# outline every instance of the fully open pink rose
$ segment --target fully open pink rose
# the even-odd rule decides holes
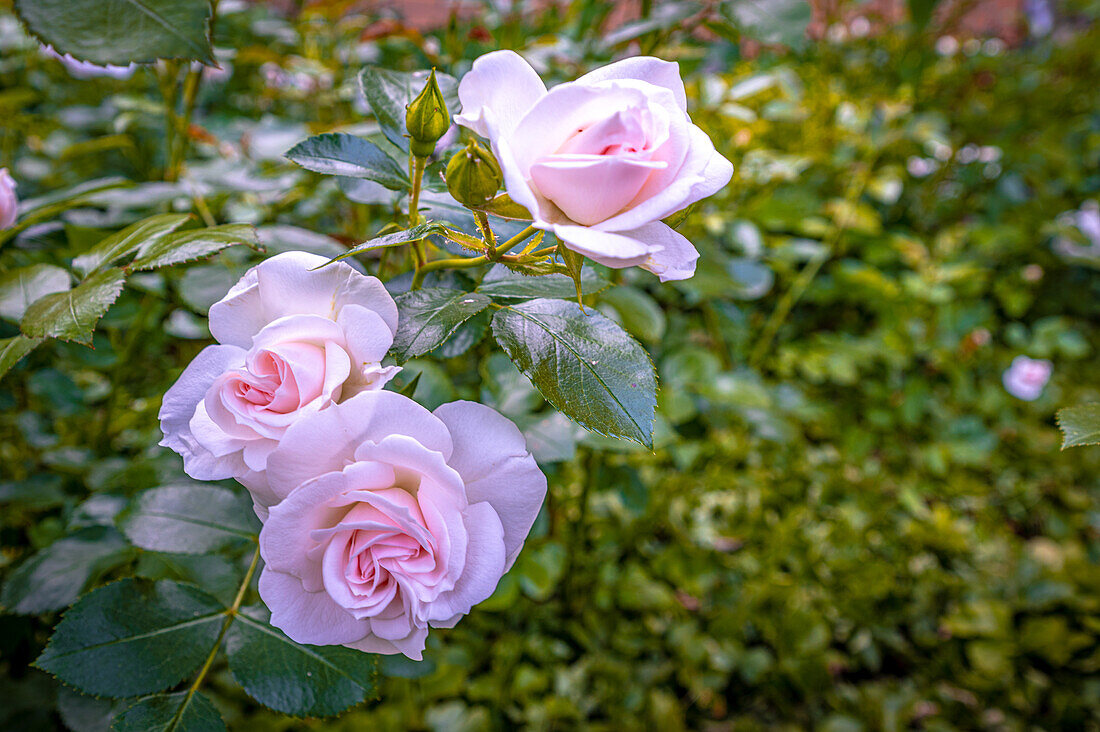
[[[10,228],[15,222],[17,218],[18,200],[15,190],[15,182],[6,168],[0,168],[0,230]]]
[[[262,518],[271,501],[265,473],[268,458],[290,426],[301,419],[364,390],[379,390],[398,369],[380,363],[391,345],[398,321],[395,303],[378,279],[360,274],[344,262],[311,271],[327,259],[298,251],[274,256],[250,270],[210,311],[209,328],[219,344],[202,350],[165,395],[159,416],[165,439],[160,443],[183,455],[186,473],[200,481],[234,477],[251,490]]]
[[[346,646],[374,653],[402,653],[419,661],[429,627],[451,627],[474,606],[490,596],[519,553],[545,496],[546,482],[515,425],[489,407],[469,402],[448,403],[431,412],[400,394],[384,391],[361,394],[294,423],[267,462],[273,505],[259,537],[265,567],[259,581],[259,593],[271,611],[271,622],[298,643]]]
[[[686,114],[686,95],[677,64],[649,57],[628,58],[547,90],[535,71],[513,51],[496,51],[478,58],[459,84],[459,95],[464,111],[455,120],[488,139],[500,163],[508,196],[531,212],[536,227],[553,232],[571,249],[610,267],[640,266],[659,275],[662,281],[692,277],[699,254],[690,242],[660,220],[723,188],[732,176],[732,164],[716,152],[709,138]]]

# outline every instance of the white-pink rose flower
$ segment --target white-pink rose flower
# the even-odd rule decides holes
[[[1006,390],[1015,397],[1027,401],[1037,400],[1052,375],[1053,365],[1048,359],[1037,360],[1021,355],[1014,358],[1008,369],[1003,374],[1003,383]]]
[[[259,583],[260,595],[271,611],[271,622],[299,644],[342,645],[373,653],[400,653],[420,661],[429,627],[452,628],[473,606],[489,597],[520,551],[542,504],[548,486],[516,426],[491,408],[472,402],[447,403],[432,412],[394,391],[364,393],[295,422],[268,461],[268,478],[275,501],[260,533],[260,548],[265,564]]]
[[[610,267],[640,266],[659,275],[662,281],[692,277],[699,254],[689,241],[660,220],[718,191],[731,180],[732,164],[716,152],[710,138],[687,117],[686,95],[677,64],[650,57],[627,58],[547,90],[538,74],[513,51],[496,51],[478,58],[458,86],[463,111],[455,121],[488,139],[501,166],[508,195],[531,213],[535,227],[553,232],[571,249]]]
[[[0,230],[12,227],[17,219],[18,199],[15,190],[16,184],[6,168],[0,168]]]
[[[288,252],[270,258],[253,268],[210,310],[209,328],[219,345],[209,346],[199,353],[165,395],[159,416],[164,437],[161,443],[183,456],[186,474],[200,480],[235,478],[251,490],[261,519],[273,501],[265,476],[267,460],[289,428],[300,419],[366,390],[379,390],[400,369],[380,364],[392,343],[398,320],[396,304],[378,279],[361,274],[342,261],[319,269],[328,259],[303,252]]]

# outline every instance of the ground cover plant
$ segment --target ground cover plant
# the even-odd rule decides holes
[[[1080,729],[1100,726],[1097,429],[1100,268],[1100,62],[1094,4],[1066,4],[1015,42],[961,35],[951,12],[914,2],[902,24],[885,23],[858,4],[811,13],[802,3],[644,3],[638,20],[612,24],[610,3],[495,7],[422,29],[346,3],[161,2],[172,34],[130,17],[110,35],[81,35],[70,6],[81,5],[91,26],[97,3],[19,2],[0,8],[0,414],[0,723],[10,729],[608,729]],[[463,502],[421,490],[476,551],[439,550],[457,593],[427,596],[393,626],[289,621],[303,590],[326,582],[321,560],[306,568],[278,537],[339,535],[321,512],[324,459],[362,472],[422,448],[399,469],[419,476],[459,475]],[[249,350],[263,332],[272,363],[302,364],[321,330],[331,371],[343,352],[357,368],[304,399],[300,426],[251,421],[249,434],[195,430],[201,395],[238,365],[200,369],[215,354]],[[552,125],[610,90],[629,98],[581,121],[613,119],[626,165],[664,171],[662,157],[637,158],[668,124],[701,161],[667,205],[649,210],[622,170],[572,173],[585,141],[563,143],[556,161],[531,158]],[[659,64],[625,76],[660,80],[658,92],[629,81],[590,91],[610,62],[640,55],[677,63],[686,98]],[[534,135],[485,100],[504,89],[540,127]],[[402,496],[386,493],[385,521],[406,515]],[[254,283],[276,294],[255,308],[246,301]],[[476,486],[487,476],[506,475],[507,491]],[[340,441],[342,421],[375,424]],[[608,211],[640,214],[608,229]]]

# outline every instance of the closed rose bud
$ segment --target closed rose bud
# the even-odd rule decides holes
[[[462,204],[473,207],[480,206],[494,197],[502,184],[503,178],[501,169],[493,154],[476,142],[472,142],[464,149],[452,157],[447,166],[445,176],[448,189],[452,196]]]
[[[421,93],[408,105],[406,115],[406,126],[411,139],[410,148],[414,155],[421,158],[426,158],[433,152],[437,141],[446,133],[450,126],[450,119],[445,100],[437,81],[433,69]]]
[[[15,192],[15,182],[8,172],[6,168],[0,168],[0,230],[9,228],[15,223],[17,216],[18,199]]]

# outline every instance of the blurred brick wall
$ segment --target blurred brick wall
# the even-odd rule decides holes
[[[422,30],[429,30],[444,25],[453,11],[466,18],[476,18],[482,11],[483,3],[476,0],[253,0],[292,13],[303,8],[325,6],[344,15],[352,13],[368,13],[402,19],[406,25]],[[1026,32],[1026,22],[1023,10],[1023,0],[942,0],[936,12],[937,29],[960,37],[983,36],[997,36],[1011,44],[1022,40]],[[850,0],[810,0],[813,10],[813,20],[808,30],[811,38],[823,38],[829,26],[838,23],[849,23],[857,17],[867,18],[873,29],[903,22],[907,15],[905,0],[867,0],[861,3]],[[614,0],[615,7],[608,19],[606,31],[640,16],[641,0]],[[552,4],[557,0],[544,0],[545,4]]]

